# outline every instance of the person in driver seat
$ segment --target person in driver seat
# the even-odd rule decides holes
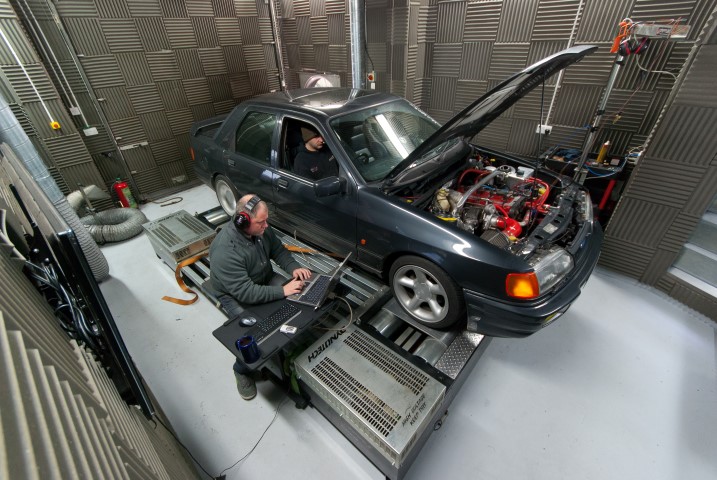
[[[300,147],[294,161],[294,170],[299,175],[313,180],[317,180],[328,177],[337,176],[339,171],[336,159],[325,145],[324,139],[317,131],[312,128],[301,127],[301,131],[304,145]]]

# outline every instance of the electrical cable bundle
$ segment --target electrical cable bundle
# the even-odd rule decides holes
[[[60,280],[53,266],[49,264],[39,266],[31,262],[25,261],[30,278],[35,281],[39,289],[44,295],[53,310],[55,315],[60,322],[61,327],[67,332],[70,337],[83,343],[98,354],[101,350],[100,339],[100,332],[96,323],[89,320],[83,312],[83,306],[73,294]]]

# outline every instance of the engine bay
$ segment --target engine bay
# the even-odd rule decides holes
[[[541,180],[532,167],[516,166],[480,154],[463,169],[457,176],[444,184],[435,192],[427,210],[440,219],[453,224],[460,229],[474,234],[496,246],[527,258],[539,248],[549,245],[561,244],[567,246],[571,236],[567,233],[574,219],[575,203],[589,202],[589,198],[574,184],[563,185],[564,180],[547,176]],[[581,207],[577,211],[584,211],[586,207]]]

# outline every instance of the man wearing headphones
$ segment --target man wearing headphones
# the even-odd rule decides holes
[[[325,142],[320,134],[312,128],[301,127],[301,129],[304,145],[300,146],[294,161],[294,169],[297,174],[310,179],[317,180],[332,176],[338,176],[339,171],[337,162],[335,158],[325,146]]]
[[[300,292],[304,281],[310,278],[311,271],[301,267],[272,230],[268,228],[268,207],[258,196],[251,194],[242,197],[237,203],[235,216],[218,234],[209,248],[211,284],[231,319],[243,310],[242,306],[270,302]],[[245,364],[237,360],[233,366],[240,396],[246,400],[252,399],[256,394],[255,382]],[[284,278],[274,273],[270,262],[272,258],[285,272],[291,272],[293,279],[282,286]]]

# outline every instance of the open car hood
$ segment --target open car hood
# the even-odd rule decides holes
[[[391,189],[415,181],[418,172],[409,172],[413,167],[422,166],[421,170],[426,173],[434,169],[429,165],[422,165],[427,162],[418,160],[433,149],[453,139],[461,138],[465,140],[473,137],[491,122],[537,86],[559,71],[579,61],[586,55],[593,53],[598,47],[591,45],[582,45],[568,48],[543,59],[510,77],[496,87],[479,98],[447,122],[414,150],[390,172],[384,181],[384,187]],[[450,162],[450,158],[442,155],[429,163]]]

